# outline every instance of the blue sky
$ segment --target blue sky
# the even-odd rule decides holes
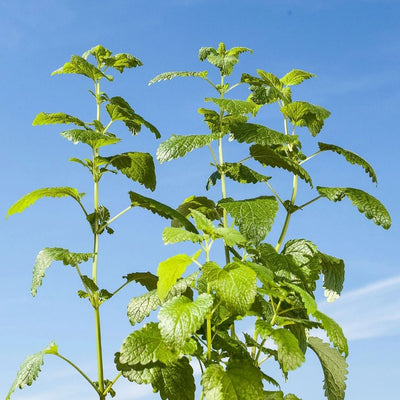
[[[172,134],[206,133],[198,108],[204,106],[203,97],[214,95],[202,81],[181,79],[148,87],[148,81],[161,72],[175,70],[203,70],[206,66],[198,61],[197,52],[201,46],[217,46],[222,40],[228,47],[245,46],[254,49],[254,55],[243,54],[231,81],[239,78],[242,72],[253,74],[259,68],[282,76],[294,67],[315,73],[318,78],[305,82],[294,95],[326,108],[332,112],[318,140],[353,150],[369,161],[377,171],[379,186],[375,187],[360,168],[349,165],[333,154],[310,163],[308,168],[316,184],[358,187],[379,198],[392,214],[393,226],[388,232],[368,221],[347,201],[337,204],[321,200],[294,217],[287,238],[305,237],[315,242],[322,251],[344,259],[346,264],[346,281],[342,298],[328,305],[320,295],[320,308],[340,322],[350,341],[348,399],[396,398],[400,368],[397,360],[400,349],[400,273],[398,267],[400,183],[396,166],[400,145],[398,130],[400,95],[400,3],[395,0],[280,1],[258,0],[235,1],[201,0],[143,1],[1,0],[0,4],[1,94],[1,190],[0,209],[4,216],[9,206],[24,194],[41,187],[72,186],[90,193],[90,180],[78,166],[67,162],[70,157],[85,156],[85,148],[73,145],[60,137],[58,127],[31,127],[36,113],[62,111],[87,120],[94,117],[89,82],[76,76],[49,76],[74,54],[79,54],[99,43],[113,51],[132,53],[143,61],[145,66],[116,76],[115,83],[104,87],[110,94],[125,97],[137,112],[157,126],[165,140]],[[71,270],[56,264],[50,269],[35,300],[29,294],[32,267],[37,253],[44,247],[64,247],[76,251],[91,251],[91,237],[74,204],[66,200],[42,200],[22,214],[0,220],[1,279],[0,328],[0,396],[5,396],[21,362],[29,355],[55,339],[61,352],[81,365],[91,375],[96,376],[91,308],[75,295],[79,283]],[[156,270],[159,261],[186,249],[162,245],[161,232],[166,223],[149,213],[133,210],[115,225],[116,233],[102,242],[101,281],[115,288],[123,274],[137,270]],[[190,195],[205,195],[204,184],[210,172],[208,152],[197,151],[186,158],[157,166],[158,185],[153,197],[174,206]],[[31,387],[15,393],[12,398],[30,400],[96,399],[84,382],[59,360],[48,357],[37,382]],[[125,314],[127,302],[141,289],[133,286],[103,308],[106,368],[113,376],[112,356],[131,329]],[[305,399],[322,400],[322,371],[310,353],[305,366],[291,374],[283,388]],[[113,213],[126,207],[130,188],[148,196],[145,189],[122,179],[106,180],[102,194],[110,202]],[[155,152],[159,143],[145,130],[133,139],[121,129],[124,140],[121,151],[133,150]],[[120,380],[116,386],[119,399],[157,399],[149,387],[139,387]],[[271,129],[282,129],[277,114],[271,111],[260,116]],[[228,188],[232,197],[241,198],[243,190],[238,184]],[[282,191],[291,180],[284,174],[278,174]],[[280,231],[276,227],[267,239],[274,244]],[[250,189],[254,196],[265,194],[264,188],[255,187]],[[309,199],[308,193],[302,185],[299,199]],[[235,149],[229,155],[234,162],[241,149]],[[218,201],[219,192],[213,189],[208,195]],[[247,95],[239,89],[237,96]]]

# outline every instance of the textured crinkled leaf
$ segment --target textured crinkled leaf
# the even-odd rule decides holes
[[[102,160],[105,160],[116,168],[127,177],[137,182],[154,191],[156,186],[156,181],[155,168],[153,158],[149,153],[135,152],[126,152],[128,153],[123,153],[113,156],[107,157],[103,157]]]
[[[159,324],[152,322],[145,325],[140,329],[133,332],[123,341],[120,351],[119,361],[124,364],[130,365],[132,366],[136,364],[146,365],[152,362],[160,361],[166,364],[176,361],[179,355],[178,353],[172,351],[163,338],[161,334]]]
[[[195,77],[206,78],[208,73],[207,71],[194,72],[188,71],[171,71],[173,72],[168,72],[162,73],[158,75],[151,80],[150,79],[149,85],[158,82],[165,80],[170,80],[176,77]]]
[[[361,166],[364,170],[371,178],[373,182],[377,183],[377,177],[375,172],[370,164],[365,160],[361,157],[355,153],[335,145],[323,143],[319,142],[318,144],[320,151],[332,151],[345,157],[348,162],[354,165],[355,164]]]
[[[205,102],[211,101],[218,106],[221,110],[225,111],[229,114],[237,116],[249,114],[250,113],[254,115],[258,112],[259,106],[252,102],[246,101],[229,99],[213,98],[205,98]]]
[[[267,85],[275,88],[279,90],[283,89],[283,84],[278,77],[271,73],[264,71],[260,69],[257,69],[257,72],[261,79],[262,79],[263,83]]]
[[[239,227],[239,231],[250,241],[256,244],[260,243],[266,236],[271,229],[278,209],[278,203],[275,197],[267,196],[262,196],[257,198],[235,201],[231,199],[226,199],[219,202],[219,205],[225,209],[235,220],[235,224]]]
[[[78,266],[80,263],[88,261],[89,259],[93,257],[93,253],[73,253],[66,249],[60,248],[45,248],[39,252],[36,259],[33,270],[33,275],[31,287],[31,292],[32,296],[35,296],[37,292],[37,288],[42,285],[42,280],[45,275],[46,269],[50,266],[52,261],[62,261],[64,265],[70,265],[74,267]]]
[[[262,125],[250,123],[236,123],[231,128],[231,132],[234,139],[241,143],[253,143],[265,146],[284,145],[286,144],[299,145],[298,135],[286,135],[277,131],[268,128]]]
[[[276,167],[284,169],[298,176],[306,182],[312,187],[312,181],[310,176],[307,171],[296,162],[287,157],[283,156],[279,154],[269,147],[256,144],[250,147],[250,153],[253,158],[257,161],[266,166]]]
[[[149,316],[151,312],[157,309],[162,303],[157,293],[157,290],[152,290],[140,296],[132,298],[129,302],[127,312],[128,318],[131,324],[140,323],[145,317]]]
[[[317,187],[317,190],[321,196],[325,197],[334,202],[342,200],[346,195],[350,199],[354,206],[369,219],[372,219],[376,225],[380,225],[385,229],[389,229],[391,225],[391,219],[388,212],[381,202],[369,194],[359,189],[351,188]]]
[[[136,272],[134,273],[130,273],[123,277],[123,278],[127,279],[127,282],[131,282],[134,281],[146,287],[147,290],[151,291],[156,289],[157,288],[157,284],[158,278],[157,276],[149,272]]]
[[[75,188],[67,187],[53,187],[51,188],[46,188],[38,189],[24,196],[15,203],[9,208],[7,213],[6,218],[16,213],[20,213],[33,204],[38,200],[44,197],[52,197],[56,198],[67,197],[71,197],[75,200],[79,202],[83,194],[80,194]]]
[[[84,122],[77,118],[67,114],[59,112],[57,113],[48,113],[40,112],[35,118],[32,124],[35,126],[37,125],[58,124],[69,124],[71,123],[80,126],[85,127],[86,125]]]
[[[197,229],[201,230],[202,231],[207,234],[212,235],[214,234],[216,229],[212,221],[205,216],[204,214],[197,210],[191,210],[191,215],[195,223]]]
[[[316,337],[308,337],[308,345],[317,355],[321,363],[325,379],[324,382],[325,395],[328,400],[344,400],[345,396],[347,368],[347,364],[343,356],[335,349],[330,347],[329,344],[325,343],[320,339]]]
[[[132,206],[138,206],[146,209],[150,211],[155,214],[157,214],[164,218],[174,220],[178,220],[181,225],[185,227],[189,231],[196,233],[198,232],[194,225],[184,216],[179,212],[168,206],[155,200],[141,195],[130,190],[129,194]]]
[[[342,290],[345,276],[345,268],[344,261],[341,259],[321,253],[319,253],[320,260],[322,268],[324,294],[328,302],[332,302],[338,298]]]
[[[118,143],[121,139],[116,137],[111,134],[104,134],[96,131],[84,129],[72,129],[65,131],[61,132],[61,136],[71,141],[75,144],[77,144],[80,142],[88,145],[94,148],[100,148],[100,147],[114,144]]]
[[[161,308],[158,315],[159,323],[159,328],[163,339],[168,346],[179,349],[183,347],[185,343],[203,324],[213,305],[213,297],[209,294],[203,293],[193,301],[184,296],[176,297],[166,302]]]
[[[312,135],[315,136],[320,132],[324,124],[324,120],[330,116],[330,112],[322,107],[305,102],[298,101],[287,104],[281,108],[281,112],[290,119],[293,124],[297,126],[306,126],[309,130]]]
[[[327,334],[332,344],[338,349],[340,353],[344,353],[347,358],[348,352],[348,346],[346,337],[344,336],[342,328],[338,324],[337,322],[323,313],[317,310],[313,314],[316,319],[322,323],[323,327]]]
[[[303,81],[309,79],[317,76],[313,74],[302,70],[294,69],[293,70],[289,72],[279,80],[284,84],[284,85],[289,86],[301,84]]]
[[[108,49],[101,45],[97,45],[82,53],[82,59],[83,57],[86,61],[88,59],[90,55],[94,56],[99,63],[102,64],[104,59],[110,56],[111,56],[112,52]]]
[[[141,61],[137,58],[130,54],[124,53],[120,53],[113,56],[110,56],[102,59],[103,62],[106,66],[111,67],[117,70],[121,73],[123,72],[125,68],[134,68],[138,66],[142,66],[143,65]]]
[[[317,304],[315,300],[310,294],[300,287],[296,285],[292,284],[288,282],[284,282],[283,285],[288,287],[290,288],[298,294],[299,294],[304,304],[308,314],[310,314],[314,315],[317,310]]]
[[[202,196],[191,196],[186,198],[182,204],[176,210],[185,217],[189,216],[192,210],[196,210],[204,214],[208,219],[213,220],[218,220],[222,217],[218,212],[216,205],[214,201]],[[182,226],[178,220],[173,220],[171,225],[174,227]]]
[[[224,163],[220,168],[228,178],[229,178],[240,183],[252,183],[254,184],[260,182],[266,182],[272,178],[261,174],[244,165],[240,163]]]
[[[215,229],[215,235],[223,239],[226,245],[232,247],[237,245],[244,244],[246,243],[246,239],[240,232],[235,229],[231,227],[224,227],[220,228]]]
[[[170,244],[177,243],[185,241],[190,241],[194,243],[199,243],[203,241],[203,236],[192,232],[187,231],[181,228],[169,227],[165,227],[162,235],[164,244]]]
[[[203,374],[201,382],[207,400],[263,400],[264,398],[261,371],[249,362],[242,360],[230,360],[225,371],[221,365],[213,364],[209,365]]]
[[[101,78],[105,78],[112,81],[112,78],[106,75],[92,64],[88,62],[85,58],[73,54],[70,61],[66,63],[60,68],[53,72],[52,75],[57,74],[67,74],[71,73],[85,76],[95,81]]]
[[[31,386],[34,381],[36,380],[41,369],[40,369],[44,362],[43,360],[45,354],[57,354],[57,345],[53,342],[43,350],[27,357],[20,367],[17,376],[12,385],[7,395],[6,400],[9,400],[13,392],[18,388],[23,389],[26,385]]]
[[[157,150],[157,160],[161,163],[185,156],[188,153],[197,148],[203,147],[211,143],[216,138],[212,135],[189,135],[185,136],[179,135],[173,135],[164,142],[160,144]]]
[[[209,262],[203,265],[203,274],[206,280],[215,290],[217,295],[230,311],[237,314],[244,315],[254,301],[257,289],[256,282],[256,273],[248,267],[239,263],[233,263],[227,264],[222,270],[217,264],[212,262]]]
[[[160,262],[157,270],[157,274],[159,278],[157,284],[157,293],[161,300],[164,300],[178,279],[182,276],[186,269],[193,261],[198,256],[199,252],[191,257],[185,254],[179,254],[169,258],[167,260]]]

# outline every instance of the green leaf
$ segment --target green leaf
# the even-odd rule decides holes
[[[302,70],[294,69],[293,70],[289,72],[283,77],[280,80],[284,85],[289,86],[301,84],[303,81],[309,79],[317,76],[313,74]]]
[[[257,289],[256,282],[256,274],[252,269],[241,263],[233,263],[227,264],[222,270],[215,262],[208,262],[203,265],[203,274],[206,280],[215,290],[220,299],[232,313],[244,315],[254,301]]]
[[[298,146],[299,144],[298,135],[286,135],[277,131],[268,128],[262,125],[250,123],[237,123],[232,125],[231,129],[232,137],[240,143],[253,143],[258,144],[264,146],[280,146],[288,144]]]
[[[92,64],[82,57],[76,55],[72,55],[70,62],[65,63],[62,67],[52,73],[52,75],[57,74],[67,74],[71,73],[85,76],[95,81],[101,78],[105,78],[111,81],[113,79],[110,77],[105,75],[102,71],[97,68]]]
[[[281,168],[293,173],[298,176],[306,182],[312,187],[312,181],[310,176],[307,171],[296,162],[287,157],[283,156],[279,154],[269,147],[256,144],[250,147],[250,153],[253,158],[264,166],[268,166]]]
[[[221,216],[218,211],[218,210],[214,201],[202,196],[190,196],[184,200],[184,202],[176,209],[179,213],[186,217],[190,215],[193,209],[202,213],[210,220],[220,220]],[[182,226],[178,220],[172,220],[172,227],[177,227]]]
[[[284,373],[296,369],[305,361],[305,357],[299,346],[299,343],[297,339],[289,330],[282,328],[276,329],[272,329],[269,323],[260,319],[256,323],[256,328],[261,338],[266,339],[272,338],[277,347],[277,354],[278,360]]]
[[[324,124],[324,120],[330,116],[330,112],[322,107],[318,106],[306,102],[298,101],[287,104],[281,108],[281,112],[290,119],[293,124],[297,126],[306,126],[309,130],[312,135],[315,136],[320,132]]]
[[[120,139],[109,133],[105,134],[95,131],[87,129],[73,129],[61,132],[61,136],[73,142],[73,144],[77,144],[80,142],[88,145],[93,148],[100,148],[100,147],[118,143],[122,139]]]
[[[145,325],[140,329],[130,334],[123,342],[120,351],[120,356],[119,361],[124,364],[130,365],[132,366],[136,364],[146,365],[152,362],[160,361],[166,364],[176,361],[178,357],[178,353],[172,351],[164,340],[160,332],[159,324],[152,322]]]
[[[326,315],[321,312],[317,310],[313,314],[316,319],[322,323],[324,329],[333,345],[338,349],[340,353],[343,353],[347,358],[348,354],[348,347],[347,340],[344,335],[341,327],[332,319]]]
[[[6,400],[10,399],[12,393],[18,388],[23,389],[26,385],[31,386],[34,381],[36,380],[41,369],[40,369],[44,362],[43,360],[45,354],[57,354],[57,345],[53,342],[43,350],[27,357],[20,367],[17,376],[12,385],[7,395]]]
[[[318,144],[320,151],[332,151],[345,157],[345,158],[349,163],[358,165],[362,167],[365,171],[371,178],[373,182],[377,183],[377,177],[371,165],[361,157],[355,153],[335,145],[323,143],[319,142]]]
[[[257,72],[261,79],[262,79],[263,83],[276,89],[280,91],[282,90],[283,86],[283,84],[280,79],[273,74],[262,70],[257,68]]]
[[[310,314],[314,315],[317,311],[317,304],[315,300],[310,294],[300,287],[296,285],[292,284],[288,282],[284,282],[283,285],[288,287],[290,288],[298,294],[299,294],[304,304],[308,314]]]
[[[108,49],[101,45],[97,45],[88,50],[83,53],[82,57],[86,60],[88,59],[90,55],[94,56],[99,63],[100,64],[102,64],[104,59],[110,56],[111,56],[112,52]]]
[[[71,197],[79,203],[83,195],[78,192],[77,189],[69,187],[54,187],[50,188],[46,188],[38,189],[24,196],[15,203],[9,208],[7,213],[6,218],[16,213],[20,213],[33,204],[38,200],[44,197],[52,197],[56,198],[67,197]]]
[[[217,228],[215,231],[215,235],[218,237],[222,238],[224,241],[226,246],[232,247],[238,245],[244,245],[246,242],[246,238],[239,232],[235,229],[231,227],[220,227],[222,228]]]
[[[113,56],[108,57],[103,59],[103,62],[106,66],[111,67],[117,70],[121,73],[123,72],[125,68],[134,68],[138,66],[142,66],[143,65],[141,61],[137,58],[130,54],[124,53],[120,53]]]
[[[109,99],[109,104],[106,105],[106,109],[112,121],[123,121],[129,130],[135,135],[141,130],[141,126],[143,125],[155,134],[156,138],[162,137],[156,127],[147,121],[133,110],[127,101],[126,101],[121,97],[117,96]]]
[[[262,196],[257,198],[235,201],[231,199],[220,200],[219,205],[225,209],[235,220],[235,224],[239,227],[239,231],[246,237],[246,239],[256,244],[260,243],[266,236],[271,229],[275,217],[278,210],[278,203],[275,197],[267,196]]]
[[[185,343],[203,324],[213,305],[213,298],[210,294],[202,293],[194,302],[184,296],[175,297],[164,304],[161,308],[158,315],[160,331],[163,339],[168,346],[179,349],[183,347]]]
[[[197,229],[201,230],[202,231],[206,234],[213,236],[216,230],[216,229],[212,221],[205,216],[204,214],[199,211],[195,210],[191,210],[191,215],[193,218]]]
[[[264,400],[263,388],[261,371],[248,361],[240,360],[230,360],[225,371],[221,365],[213,364],[209,365],[202,376],[201,382],[207,400]]]
[[[42,280],[45,275],[45,272],[48,267],[50,267],[52,261],[62,261],[64,265],[70,265],[74,267],[78,266],[80,263],[88,261],[89,259],[93,257],[93,253],[73,253],[66,249],[60,248],[45,248],[40,251],[36,259],[33,270],[33,275],[31,288],[31,292],[32,296],[35,296],[37,292],[37,288],[42,285]]]
[[[209,134],[210,135],[189,135],[185,136],[179,135],[173,135],[159,146],[157,150],[157,158],[160,163],[185,156],[188,153],[197,148],[200,148],[206,146],[216,139],[214,136]]]
[[[184,71],[174,71],[172,72],[168,72],[162,73],[158,75],[151,80],[150,79],[149,85],[159,82],[163,80],[170,80],[176,77],[195,77],[206,78],[208,73],[207,71],[196,72]]]
[[[146,209],[150,211],[155,214],[157,214],[164,218],[173,220],[177,220],[189,231],[196,233],[198,232],[194,225],[186,218],[182,214],[168,206],[155,200],[141,195],[130,190],[129,194],[132,206],[138,206]]]
[[[59,112],[60,113],[48,113],[40,112],[35,118],[33,122],[33,126],[39,125],[56,124],[68,124],[72,123],[78,126],[86,127],[85,123],[79,119],[70,115]]]
[[[170,227],[166,227],[163,231],[163,236],[162,234],[164,244],[168,244],[177,243],[185,241],[190,241],[194,243],[199,243],[203,241],[203,236],[192,232],[187,231],[181,228]]]
[[[335,257],[327,255],[328,254],[319,253],[320,260],[322,267],[323,278],[323,282],[324,294],[328,302],[332,302],[338,298],[342,290],[345,276],[345,268],[344,261]]]
[[[272,178],[258,173],[250,168],[240,163],[224,163],[220,168],[228,178],[243,184],[248,183],[253,183],[253,184],[261,182],[266,182]]]
[[[345,360],[336,349],[330,347],[329,344],[325,343],[320,339],[315,337],[308,337],[308,346],[315,352],[321,363],[325,379],[324,382],[325,395],[328,400],[344,400],[345,396],[347,368],[347,364]]]
[[[207,102],[212,102],[218,106],[221,110],[225,111],[229,114],[236,116],[246,115],[250,113],[254,115],[258,112],[259,106],[252,102],[239,100],[228,99],[214,98],[208,97],[204,99]]]
[[[129,152],[107,157],[103,157],[100,159],[108,162],[116,168],[127,177],[137,182],[154,191],[156,186],[156,181],[155,168],[152,156],[148,153],[136,152]]]
[[[201,250],[200,250],[191,257],[185,254],[179,254],[169,258],[167,260],[160,262],[157,270],[157,274],[159,278],[157,285],[157,291],[159,298],[163,301],[170,291],[176,282],[182,275],[185,271],[188,266],[197,258]]]
[[[359,211],[365,215],[368,219],[372,219],[376,225],[380,225],[385,229],[389,229],[391,225],[391,219],[389,213],[379,200],[367,193],[359,189],[351,188],[317,187],[317,190],[321,196],[325,197],[330,200],[335,202],[340,201],[346,196],[350,199],[353,205],[357,207]]]
[[[157,276],[149,272],[137,272],[133,273],[130,273],[125,276],[122,277],[128,280],[126,282],[130,282],[134,281],[146,287],[147,290],[151,291],[156,289],[157,288],[157,284],[158,278]]]

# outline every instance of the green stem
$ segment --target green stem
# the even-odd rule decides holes
[[[318,200],[324,196],[321,195],[305,203],[298,207],[300,209],[302,209],[307,206]]]
[[[55,355],[63,360],[73,367],[95,390],[96,392],[100,394],[98,389],[95,385],[82,370],[71,361],[65,357],[58,353],[55,353]]]
[[[277,193],[269,183],[267,180],[266,182],[265,182],[268,187],[272,192],[281,204],[284,205],[284,203],[280,196]]]
[[[107,222],[104,226],[104,228],[109,225],[124,214],[130,210],[135,206],[131,205],[116,215]]]
[[[257,354],[255,358],[255,360],[257,363],[260,356],[262,351],[262,347],[263,347],[266,341],[266,339],[263,339],[260,344],[260,346],[258,350]]]
[[[118,379],[122,376],[122,372],[120,372],[116,377],[107,387],[103,393],[104,396],[106,396],[109,391],[110,391],[112,387]]]
[[[300,165],[308,161],[319,154],[323,152],[323,150],[321,150],[317,152],[308,157],[304,160],[299,163],[299,165]]]

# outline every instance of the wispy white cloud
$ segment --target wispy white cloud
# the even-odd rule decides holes
[[[361,339],[382,337],[396,335],[400,334],[400,276],[396,276],[389,279],[383,280],[346,293],[333,303],[319,303],[319,309],[327,314],[338,322],[342,327],[346,336],[350,340],[357,340]]]

